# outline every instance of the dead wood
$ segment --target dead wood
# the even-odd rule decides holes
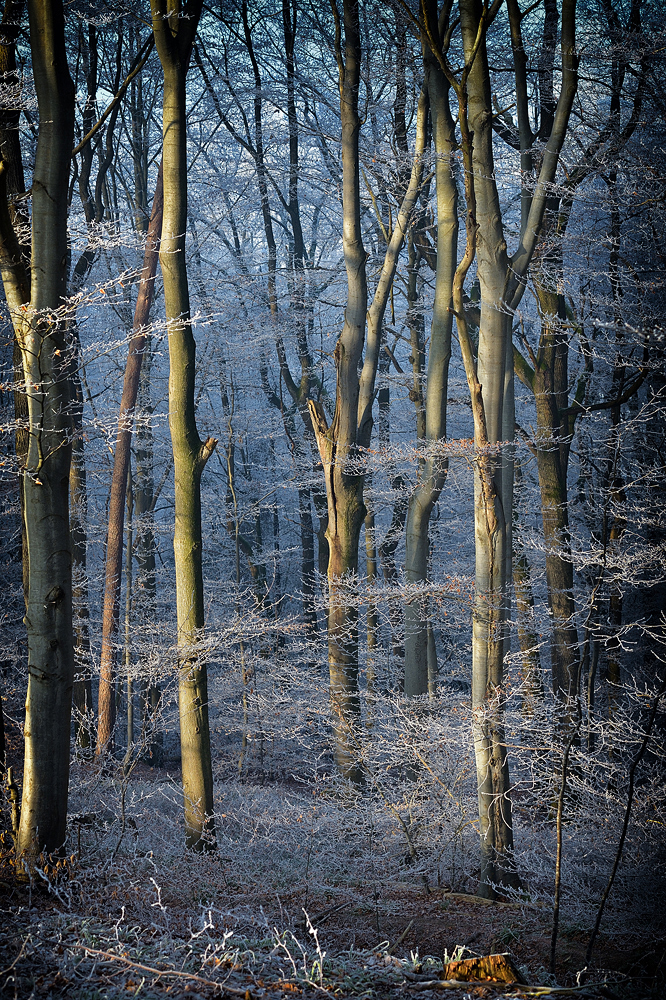
[[[509,957],[503,954],[495,954],[478,958],[448,962],[439,975],[440,980],[464,982],[491,981],[506,983],[524,983],[520,975]]]
[[[152,974],[159,978],[171,978],[191,980],[203,985],[214,988],[219,992],[247,998],[250,993],[248,989],[241,989],[232,987],[227,984],[207,979],[196,974],[173,969],[160,969],[139,963],[112,952],[92,948],[86,945],[71,944],[67,947],[83,951],[89,955],[105,959],[110,962],[118,962],[135,969]]]

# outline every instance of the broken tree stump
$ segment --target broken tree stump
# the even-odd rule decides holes
[[[441,980],[454,980],[460,982],[477,982],[490,981],[506,983],[525,983],[508,956],[504,954],[495,954],[474,959],[469,959],[449,962],[438,975]]]

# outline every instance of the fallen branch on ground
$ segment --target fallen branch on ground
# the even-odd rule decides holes
[[[424,981],[417,983],[405,983],[406,988],[413,992],[429,990],[446,989],[469,989],[470,985],[491,987],[498,990],[512,990],[510,996],[515,998],[532,997],[564,996],[573,995],[595,997],[594,986],[558,987],[535,985],[523,985],[512,983],[495,982],[491,980],[441,980],[437,979]]]
[[[179,979],[188,979],[209,987],[213,987],[222,992],[246,998],[250,990],[231,987],[227,984],[209,980],[196,974],[170,969],[159,969],[136,962],[114,953],[77,944],[72,944],[67,947],[80,950],[91,955],[101,957],[111,961],[118,962],[135,969],[152,974],[160,978],[169,977]]]

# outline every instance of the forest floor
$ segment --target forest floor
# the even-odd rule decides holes
[[[552,925],[552,822],[544,813],[531,848],[519,795],[515,808],[522,844],[544,854],[544,875],[533,877],[522,901],[486,901],[475,895],[478,834],[462,813],[443,811],[452,794],[427,805],[433,815],[427,827],[415,797],[413,832],[423,863],[410,861],[396,807],[412,822],[406,798],[383,810],[381,800],[344,803],[333,787],[306,777],[302,758],[293,752],[291,763],[300,761],[302,775],[228,777],[238,773],[237,749],[220,738],[215,757],[218,851],[202,855],[183,850],[179,761],[176,756],[159,768],[138,760],[126,781],[120,763],[115,774],[102,777],[92,763],[76,759],[71,766],[68,857],[25,884],[17,881],[8,833],[0,854],[0,996],[20,1000],[59,997],[81,1000],[240,997],[255,1000],[294,997],[427,998],[445,995],[458,999],[565,995],[616,1000],[662,1000],[666,995],[666,910],[657,913],[651,898],[660,899],[658,866],[634,859],[638,876],[618,887],[609,903],[586,979],[585,953],[612,852],[595,878],[587,883],[577,867],[596,854],[593,827],[572,825],[565,855],[578,873],[565,884],[554,975],[549,974]],[[446,985],[446,963],[494,954],[507,954],[524,985],[484,981]],[[19,727],[9,721],[8,748],[19,775],[23,745]],[[446,851],[458,852],[447,868],[439,863]],[[464,832],[452,838],[449,822]],[[461,774],[458,758],[451,768]]]
[[[579,979],[590,931],[562,920],[558,941],[555,977],[548,974],[553,914],[546,907],[527,903],[495,902],[429,885],[425,878],[353,886],[347,894],[338,881],[330,891],[300,883],[276,893],[230,880],[228,859],[215,853],[203,856],[183,853],[178,861],[151,854],[119,855],[100,864],[72,858],[28,884],[18,883],[6,850],[0,875],[0,996],[10,998],[68,997],[89,1000],[124,997],[261,998],[328,996],[342,998],[434,997],[446,992],[457,999],[564,995],[621,1000],[661,1000],[666,994],[666,938],[632,924],[621,934],[599,936],[588,981]],[[506,953],[528,987],[489,982],[461,983],[454,987],[437,981],[447,961]]]
[[[281,899],[282,911],[270,900],[225,898],[223,914],[212,908],[202,926],[198,909],[163,893],[159,920],[141,920],[122,899],[131,895],[116,888],[107,893],[101,884],[96,899],[89,890],[77,906],[69,906],[64,892],[0,882],[0,966],[0,996],[9,998],[70,997],[84,1000],[136,996],[144,998],[238,996],[249,998],[328,995],[336,997],[434,997],[443,991],[435,982],[446,958],[508,953],[530,988],[485,982],[462,984],[447,991],[458,999],[564,995],[565,989],[552,988],[553,982],[576,987],[575,971],[583,968],[587,936],[572,928],[562,928],[555,979],[547,975],[550,945],[550,915],[520,906],[482,901],[470,896],[401,885],[387,898],[338,904],[332,913],[325,900],[310,899],[311,927],[318,929],[315,942],[303,919],[288,918],[302,900]],[[664,941],[641,939],[639,928],[629,931],[624,939],[599,938],[590,983],[567,994],[575,997],[664,998]]]

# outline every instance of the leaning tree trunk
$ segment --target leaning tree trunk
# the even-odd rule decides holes
[[[425,443],[431,447],[446,436],[446,414],[452,323],[451,301],[453,278],[456,271],[458,231],[458,202],[456,181],[453,173],[455,142],[455,129],[449,106],[449,85],[431,52],[426,49],[425,60],[436,164],[437,224],[437,264],[425,403]],[[430,516],[444,485],[448,464],[444,456],[431,454],[421,464],[416,487],[409,500],[405,534],[406,546],[405,571],[409,583],[424,583],[427,577]],[[420,695],[428,692],[428,655],[427,598],[417,598],[405,604],[405,670],[404,689],[406,695]]]
[[[204,623],[201,511],[200,487],[202,472],[217,443],[213,437],[201,442],[195,419],[195,342],[192,329],[185,252],[185,236],[187,224],[186,76],[193,41],[201,11],[201,0],[192,0],[183,9],[167,13],[167,0],[151,0],[154,35],[164,74],[163,145],[164,210],[160,260],[163,277],[170,360],[169,389],[169,417],[174,463],[175,493],[175,526],[174,541],[179,661],[179,707],[186,838],[187,846],[200,851],[215,845],[215,835],[206,664],[196,653]]]
[[[134,417],[153,297],[163,213],[163,167],[159,169],[144,254],[144,260],[135,309],[132,336],[129,345],[122,392],[110,493],[106,553],[105,582],[102,616],[102,641],[98,707],[97,755],[112,749],[115,720],[115,638],[118,627],[123,548],[124,520],[127,484]]]
[[[28,565],[28,596],[25,620],[28,634],[28,682],[25,725],[25,767],[17,852],[31,862],[40,851],[54,852],[65,840],[68,790],[71,705],[74,664],[72,621],[72,578],[68,488],[71,457],[71,397],[64,321],[57,314],[65,295],[67,248],[67,195],[74,120],[74,89],[67,64],[62,4],[56,0],[31,0],[29,5],[30,39],[39,113],[39,134],[33,179],[31,280],[23,272],[20,250],[9,217],[5,188],[0,199],[1,265],[8,305],[21,351],[28,404],[29,441],[24,473],[25,519]]]

